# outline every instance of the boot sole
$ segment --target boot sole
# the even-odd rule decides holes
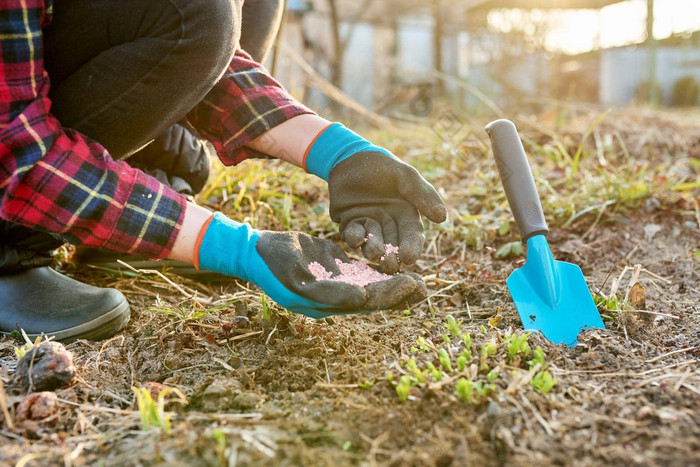
[[[54,340],[64,343],[69,343],[79,339],[94,340],[101,340],[110,337],[125,327],[130,319],[130,307],[127,301],[123,301],[112,310],[91,321],[66,329],[44,333],[43,334],[54,338]],[[42,334],[32,333],[27,335],[32,341]],[[0,333],[9,336],[11,333],[1,332]]]

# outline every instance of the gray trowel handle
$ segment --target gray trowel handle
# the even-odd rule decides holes
[[[510,120],[501,119],[491,122],[485,127],[490,138],[498,169],[507,198],[520,233],[521,239],[524,244],[530,237],[540,234],[547,235],[548,229],[529,164],[521,141],[514,124]]]

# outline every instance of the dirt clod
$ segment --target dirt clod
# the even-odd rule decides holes
[[[69,386],[75,382],[77,374],[77,370],[73,363],[72,354],[59,342],[43,342],[28,351],[18,363],[14,379],[25,392],[38,391],[49,391]]]

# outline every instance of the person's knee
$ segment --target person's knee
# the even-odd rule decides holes
[[[194,50],[203,66],[207,68],[213,68],[215,73],[223,72],[232,59],[235,51],[239,46],[241,30],[242,4],[241,0],[185,0],[184,13],[185,22],[184,26],[186,39],[190,42],[190,48]]]

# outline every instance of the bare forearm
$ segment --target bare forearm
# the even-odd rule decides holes
[[[332,122],[316,115],[304,114],[293,118],[273,128],[248,144],[251,148],[276,158],[284,160],[299,167],[303,167],[304,155],[308,147],[317,135]]]

